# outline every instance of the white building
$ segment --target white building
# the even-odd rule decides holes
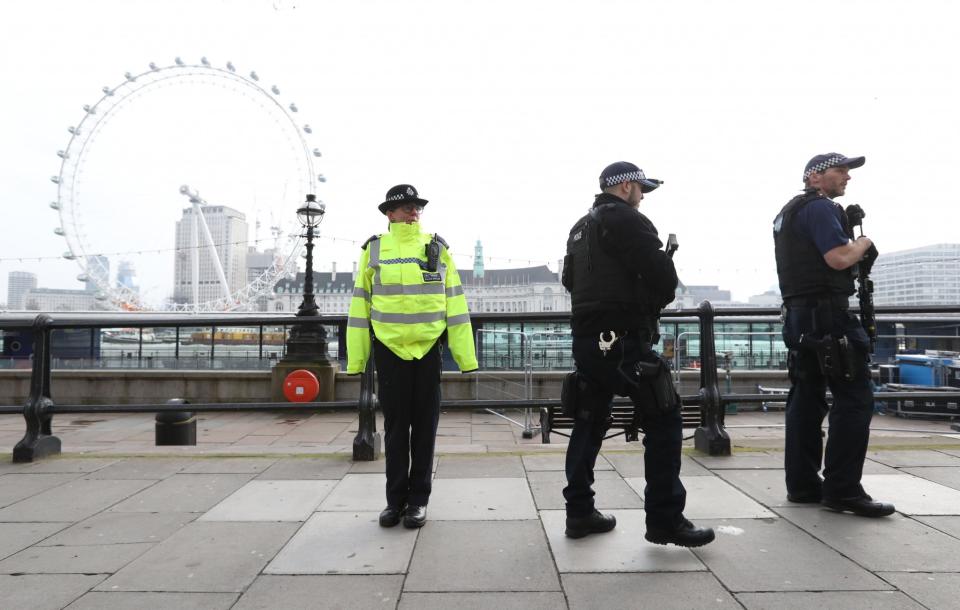
[[[892,306],[929,305],[960,305],[960,244],[937,244],[913,249],[881,254],[870,273],[874,283],[874,304]]]
[[[37,289],[37,277],[34,273],[23,271],[12,271],[8,273],[8,287],[7,308],[10,310],[20,310],[25,309],[25,302],[24,298],[29,290]]]
[[[229,291],[233,293],[243,288],[247,283],[248,228],[244,214],[227,206],[209,205],[200,208],[209,230],[226,279]],[[174,301],[178,303],[193,303],[193,237],[194,229],[193,207],[183,209],[182,219],[176,222],[175,245],[176,249],[174,279]],[[199,303],[216,300],[224,297],[218,272],[208,250],[201,225],[198,239],[199,267]]]
[[[541,266],[510,269],[484,269],[482,277],[476,278],[474,270],[458,270],[470,313],[487,312],[501,313],[553,311],[570,311],[570,297],[561,284],[557,273],[552,272],[545,264]],[[347,315],[352,296],[356,269],[356,263],[352,273],[314,272],[314,288],[315,298],[320,314]],[[267,303],[266,310],[278,312],[296,312],[302,302],[304,274],[299,272],[295,280],[282,280],[275,285],[274,293]]]
[[[24,310],[49,312],[56,311],[90,311],[106,309],[105,302],[96,298],[96,293],[86,290],[57,289],[47,288],[32,288],[23,296]]]

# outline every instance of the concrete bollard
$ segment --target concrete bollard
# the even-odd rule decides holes
[[[197,436],[196,431],[197,420],[194,412],[184,411],[166,411],[156,414],[155,421],[155,444],[159,446],[182,445],[196,445]],[[188,405],[189,401],[182,399],[172,399],[167,401],[167,405]]]

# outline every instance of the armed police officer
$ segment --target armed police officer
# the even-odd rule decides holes
[[[696,547],[714,540],[713,529],[696,527],[682,516],[687,494],[680,480],[682,425],[679,399],[671,381],[667,364],[652,348],[659,341],[658,320],[660,310],[674,299],[678,280],[672,258],[664,251],[655,226],[637,210],[645,195],[660,186],[660,181],[647,178],[640,168],[629,162],[617,162],[605,168],[600,176],[601,191],[588,214],[579,219],[570,231],[562,278],[564,286],[571,292],[573,348],[576,370],[564,382],[564,411],[575,419],[566,455],[566,536],[576,538],[612,530],[616,524],[615,516],[601,514],[595,507],[593,485],[595,462],[610,422],[613,395],[629,396],[635,404],[635,424],[644,431],[646,539],[654,543]]]
[[[378,209],[389,218],[389,233],[374,236],[364,244],[347,323],[348,374],[363,373],[371,351],[371,341],[378,380],[378,396],[384,417],[387,505],[378,518],[381,526],[393,527],[403,519],[404,527],[415,528],[424,526],[431,487],[431,477],[440,403],[441,355],[440,337],[446,331],[448,345],[459,368],[465,373],[478,369],[467,303],[458,273],[444,241],[439,235],[423,233],[418,220],[428,200],[420,199],[414,186],[403,184],[390,189]]]
[[[788,501],[799,503],[820,503],[831,510],[879,518],[894,513],[894,505],[873,501],[860,484],[869,437],[869,427],[873,411],[873,396],[869,360],[869,338],[860,323],[849,310],[849,297],[855,292],[853,270],[857,266],[868,271],[878,252],[870,239],[862,236],[853,241],[845,212],[833,199],[843,195],[852,169],[863,166],[865,158],[829,153],[815,156],[806,164],[803,175],[805,191],[788,202],[774,220],[775,254],[781,292],[784,302],[783,340],[788,348],[788,365],[791,385],[786,408],[785,468]],[[829,412],[829,433],[824,456],[821,425]],[[834,398],[829,407],[824,396],[828,386]]]

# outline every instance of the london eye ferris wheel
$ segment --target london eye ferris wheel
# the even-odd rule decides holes
[[[68,248],[63,257],[76,261],[82,270],[77,279],[87,283],[106,307],[121,309],[161,309],[187,311],[223,311],[246,309],[271,290],[278,279],[293,274],[302,245],[294,212],[306,193],[316,193],[317,182],[326,182],[313,163],[322,154],[311,142],[313,129],[299,118],[298,104],[283,98],[278,85],[265,85],[256,71],[242,72],[230,62],[219,68],[204,58],[192,65],[178,58],[169,66],[152,63],[142,73],[127,72],[119,84],[103,87],[97,102],[84,106],[81,121],[68,128],[70,139],[59,155],[60,173],[51,177],[58,191],[51,205],[60,218],[54,232],[64,238]],[[135,266],[139,282],[130,281],[129,270]],[[118,268],[127,270],[128,274],[113,275]]]

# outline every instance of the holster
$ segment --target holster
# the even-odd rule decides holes
[[[631,371],[620,371],[628,381],[629,390],[628,394],[634,403],[633,425],[640,427],[644,418],[648,416],[657,416],[678,411],[681,407],[681,402],[672,380],[669,365],[665,358],[657,354],[652,360],[635,362]]]
[[[817,340],[803,334],[800,341],[801,348],[814,350],[820,370],[823,375],[835,381],[852,381],[856,371],[856,351],[845,336],[837,338],[831,335]]]
[[[582,418],[589,418],[589,401],[583,399],[586,383],[582,376],[576,370],[564,376],[561,388],[561,411],[564,416],[576,419],[579,415]]]

